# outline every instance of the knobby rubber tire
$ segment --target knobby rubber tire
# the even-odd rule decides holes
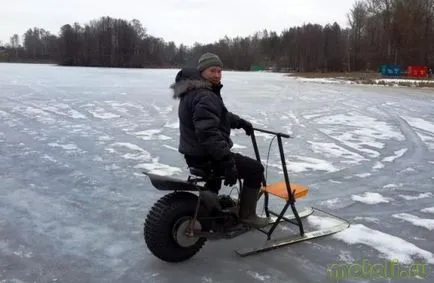
[[[144,238],[149,250],[158,258],[167,262],[179,262],[187,260],[194,256],[203,246],[206,242],[206,238],[199,238],[195,244],[189,247],[181,247],[176,241],[173,236],[173,227],[179,218],[186,217],[193,217],[196,208],[197,200],[197,196],[191,193],[185,192],[174,192],[164,196],[157,201],[150,210],[144,224]],[[202,227],[206,226],[205,222],[200,224]]]

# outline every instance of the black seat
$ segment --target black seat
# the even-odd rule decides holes
[[[210,172],[206,172],[205,170],[195,167],[189,167],[189,169],[190,173],[196,176],[204,178],[208,178],[208,177],[210,174]]]

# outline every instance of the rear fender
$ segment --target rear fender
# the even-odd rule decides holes
[[[150,179],[151,182],[153,186],[159,190],[166,191],[199,191],[203,189],[204,188],[196,184],[183,180],[178,179],[168,176],[164,176],[151,173],[147,172],[143,172],[143,174],[147,175]]]

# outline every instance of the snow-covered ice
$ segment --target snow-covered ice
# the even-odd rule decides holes
[[[414,257],[425,260],[430,264],[434,264],[434,255],[429,251],[421,248],[399,237],[388,234],[368,227],[363,224],[353,224],[350,228],[334,235],[332,237],[345,242],[351,245],[361,244],[367,248],[376,250],[380,253],[380,257],[384,257],[390,260],[397,260],[403,264],[410,264],[414,261]],[[308,221],[317,227],[324,229],[337,224],[336,220],[328,217],[311,216]]]
[[[402,150],[394,151],[395,155],[386,157],[381,160],[384,162],[392,162],[396,159],[401,157],[409,150],[407,149],[400,149]]]
[[[362,195],[354,195],[350,198],[352,198],[352,200],[360,202],[367,204],[375,204],[384,203],[388,203],[393,200],[389,198],[387,198],[378,193],[368,192],[366,192]]]
[[[328,158],[339,158],[342,163],[357,164],[363,161],[368,160],[361,155],[344,148],[336,144],[331,142],[327,143],[316,142],[308,141],[312,146],[312,150],[316,153],[322,154]]]
[[[430,230],[434,230],[434,219],[429,219],[421,218],[417,216],[411,214],[405,213],[402,213],[398,214],[394,214],[393,217],[407,221],[417,226],[423,227]]]
[[[430,198],[434,195],[430,192],[425,192],[427,193],[422,193],[415,195],[404,195],[400,194],[399,196],[404,199],[409,201],[411,200],[415,200],[427,198]]]
[[[174,175],[177,173],[181,173],[183,169],[164,164],[162,164],[158,162],[154,162],[152,163],[142,163],[135,166],[134,168],[140,169],[144,169],[147,171],[151,173],[165,176],[169,176]]]
[[[331,199],[324,201],[322,201],[321,204],[322,204],[329,208],[330,209],[334,208],[340,203],[340,199],[338,198],[333,198],[335,199]]]
[[[165,135],[159,134],[163,131],[159,129],[148,129],[150,130],[145,130],[137,132],[136,132],[133,134],[144,140],[150,140],[154,139],[163,140],[169,140],[172,138],[170,137]]]
[[[434,207],[428,207],[423,209],[422,208],[421,212],[428,213],[433,213],[434,215]]]
[[[350,84],[340,80],[296,79],[280,74],[261,72],[224,72],[223,98],[229,110],[252,122],[255,127],[291,134],[291,139],[282,139],[291,181],[303,184],[310,188],[308,196],[298,201],[297,205],[319,207],[352,221],[350,228],[333,236],[317,239],[246,258],[238,258],[232,250],[244,244],[251,245],[265,236],[259,233],[250,233],[228,241],[211,241],[190,261],[176,265],[166,264],[153,257],[143,241],[143,222],[152,204],[165,194],[153,187],[143,171],[185,179],[188,173],[184,158],[178,153],[179,125],[176,100],[172,99],[169,86],[174,80],[177,69],[134,69],[74,68],[32,64],[0,64],[0,278],[0,282],[321,282],[327,282],[327,266],[337,261],[359,261],[365,258],[375,263],[390,258],[403,264],[418,263],[434,264],[433,208],[434,136],[434,97],[431,89],[383,87]],[[277,141],[269,134],[257,133],[256,138],[269,182],[283,179]],[[234,151],[253,157],[251,139],[240,129],[233,132]],[[333,220],[317,215],[313,215],[306,220],[306,230],[333,225]],[[271,197],[270,205],[277,210],[283,206],[281,200]],[[282,227],[278,233],[290,233],[293,229]],[[429,278],[420,278],[425,282],[434,282],[431,273]]]
[[[420,118],[416,117],[405,116],[401,117],[406,120],[410,125],[416,128],[424,130],[430,133],[434,134],[434,122],[431,122],[427,120]]]

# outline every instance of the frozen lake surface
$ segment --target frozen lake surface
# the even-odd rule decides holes
[[[316,206],[352,221],[351,227],[341,233],[245,258],[238,258],[232,250],[243,244],[254,245],[265,236],[258,233],[250,233],[232,240],[210,242],[190,261],[179,264],[167,264],[152,256],[146,247],[143,237],[143,222],[149,209],[163,194],[152,187],[149,181],[140,171],[145,170],[181,178],[186,177],[187,167],[178,151],[177,101],[172,99],[169,87],[178,70],[137,70],[57,67],[48,65],[0,64],[0,282],[316,282],[335,282],[327,270],[334,263],[345,262],[349,265],[359,263],[364,259],[371,264],[383,264],[388,260],[397,260],[402,271],[411,263],[425,264],[426,272],[420,275],[417,282],[433,282],[434,248],[434,93],[432,89],[401,88],[308,82],[270,73],[224,72],[222,93],[229,110],[249,120],[257,127],[289,133],[295,138],[283,140],[291,180],[310,186],[309,196],[297,202],[298,207]],[[278,181],[281,177],[277,143],[273,143],[268,166],[268,178]],[[242,131],[233,131],[234,150],[253,156],[250,140]],[[305,222],[313,228],[326,227],[330,221],[322,216],[312,216]],[[264,163],[271,136],[258,134],[258,141]],[[339,282],[369,282],[369,278],[356,279],[352,277]],[[272,205],[280,208],[280,200],[272,200]]]

